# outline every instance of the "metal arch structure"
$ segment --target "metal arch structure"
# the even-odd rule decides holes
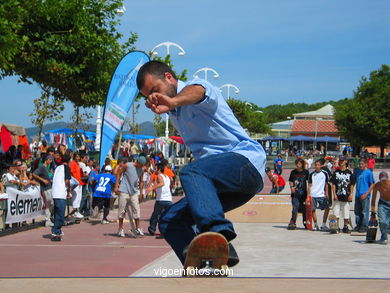
[[[227,89],[227,99],[231,98],[230,97],[230,88],[231,88],[235,89],[235,93],[238,94],[240,91],[238,87],[232,84],[225,84],[220,87],[220,91],[222,92],[222,89],[226,87]]]
[[[170,55],[170,47],[175,47],[180,50],[179,51],[178,55],[180,56],[184,56],[186,54],[184,49],[179,45],[178,44],[173,42],[167,41],[168,42],[164,42],[157,45],[151,50],[151,53],[154,55],[158,55],[158,53],[156,50],[161,47],[166,47],[167,51],[167,55]]]
[[[206,67],[204,67],[200,69],[195,72],[193,76],[195,78],[199,78],[199,75],[197,75],[201,72],[204,72],[205,76],[205,80],[207,80],[207,72],[209,71],[213,73],[214,73],[214,78],[218,78],[219,76],[218,72],[212,68]]]

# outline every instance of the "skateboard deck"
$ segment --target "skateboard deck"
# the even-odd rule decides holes
[[[333,214],[332,213],[329,217],[329,229],[331,234],[335,234],[338,233],[339,228],[338,225],[337,219],[335,215]]]
[[[376,218],[371,218],[369,222],[366,237],[366,242],[369,243],[374,243],[376,240],[377,230],[378,222]]]
[[[62,236],[58,235],[57,236],[53,236],[51,237],[51,241],[62,241]]]
[[[313,206],[312,198],[309,194],[305,203],[306,213],[306,218],[305,225],[308,230],[313,230],[313,226],[312,211],[312,204]]]
[[[225,237],[219,233],[211,232],[205,232],[195,237],[190,243],[184,264],[184,276],[191,277],[228,277],[228,266],[227,266],[229,251],[229,246]]]

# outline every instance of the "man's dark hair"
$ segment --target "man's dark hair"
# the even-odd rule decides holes
[[[62,157],[62,162],[64,163],[68,163],[70,160],[70,156],[68,154],[64,154]]]
[[[316,162],[319,161],[321,164],[322,165],[326,164],[325,163],[325,159],[323,158],[318,159]]]
[[[161,163],[163,166],[168,166],[168,162],[169,163],[167,159],[163,159],[162,158]]]
[[[359,162],[363,162],[363,163],[367,164],[367,159],[363,158],[360,158]]]
[[[128,163],[128,159],[126,157],[122,157],[120,158],[119,158],[117,162],[118,164],[123,163],[125,164]]]
[[[156,165],[156,169],[162,173],[164,172],[165,168],[165,166],[163,164],[159,163],[157,164]]]
[[[54,147],[48,147],[47,152],[47,153],[51,152],[54,153],[55,151]]]
[[[176,79],[177,79],[176,75],[170,67],[166,64],[162,62],[158,61],[150,61],[146,63],[140,68],[140,69],[137,76],[137,84],[139,91],[143,88],[145,80],[146,74],[150,74],[159,79],[163,79],[166,72],[168,72]]]
[[[303,169],[305,169],[305,161],[301,158],[297,158],[295,161],[295,165],[298,165],[299,161],[301,164]]]

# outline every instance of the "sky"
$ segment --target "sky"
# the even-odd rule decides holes
[[[187,70],[189,79],[199,69],[205,67],[213,68],[220,76],[215,80],[210,72],[207,79],[218,87],[227,83],[234,84],[240,91],[237,95],[231,90],[232,97],[254,103],[261,107],[273,104],[284,104],[294,102],[312,103],[351,97],[362,76],[368,76],[371,71],[377,69],[383,64],[390,64],[390,1],[386,0],[369,1],[355,0],[338,1],[334,0],[277,0],[273,1],[255,0],[238,1],[222,0],[201,0],[193,1],[171,0],[162,1],[154,0],[142,1],[124,0],[126,11],[121,18],[121,24],[117,29],[127,37],[130,32],[135,32],[140,36],[136,44],[137,49],[148,52],[159,43],[170,41],[179,44],[187,53],[180,57],[176,48],[170,48],[175,71]],[[17,77],[8,77],[0,81],[0,94],[1,98],[0,121],[29,127],[33,126],[29,116],[33,109],[33,99],[40,96],[40,91],[37,85],[30,85],[17,82]],[[142,105],[136,122],[153,121],[153,114]],[[72,104],[66,103],[63,121],[69,121],[73,109]],[[166,48],[160,48],[158,54],[165,56]],[[226,88],[222,93],[226,97]],[[97,112],[92,108],[90,112]]]

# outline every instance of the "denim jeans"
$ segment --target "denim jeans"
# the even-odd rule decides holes
[[[366,229],[368,225],[369,217],[370,200],[370,196],[368,196],[365,200],[361,200],[359,197],[355,197],[355,204],[354,209],[356,224],[357,227],[362,229]]]
[[[305,202],[305,198],[300,198],[296,196],[292,196],[291,198],[292,208],[292,214],[290,222],[296,223],[298,212],[302,212],[303,222],[303,224],[305,224],[306,218],[306,209],[304,204]]]
[[[381,239],[379,240],[387,240],[388,238],[387,233],[390,223],[390,206],[384,203],[380,200],[379,199],[378,206],[378,214],[379,226],[381,233]]]
[[[65,214],[66,204],[67,203],[65,199],[54,199],[54,225],[51,230],[53,234],[61,234],[61,227],[63,226]]]
[[[161,215],[164,211],[166,209],[170,206],[172,205],[172,201],[162,201],[156,200],[155,203],[153,212],[150,219],[149,230],[154,233],[156,231],[156,227],[159,221]]]
[[[195,230],[201,233],[209,231],[222,233],[229,242],[237,236],[231,222],[225,218],[224,213],[240,206],[247,202],[258,192],[263,188],[263,179],[257,170],[250,162],[247,158],[239,154],[231,152],[225,153],[212,155],[195,161],[183,167],[180,173],[180,178],[186,197],[168,208],[160,218],[159,229],[166,240],[170,245],[182,263],[184,263],[183,250],[191,241],[196,236]],[[196,229],[193,229],[192,225],[196,225]]]
[[[276,194],[277,190],[276,187],[272,187],[270,191],[270,194]],[[279,186],[279,194],[282,190],[283,192],[283,190],[285,186]]]

